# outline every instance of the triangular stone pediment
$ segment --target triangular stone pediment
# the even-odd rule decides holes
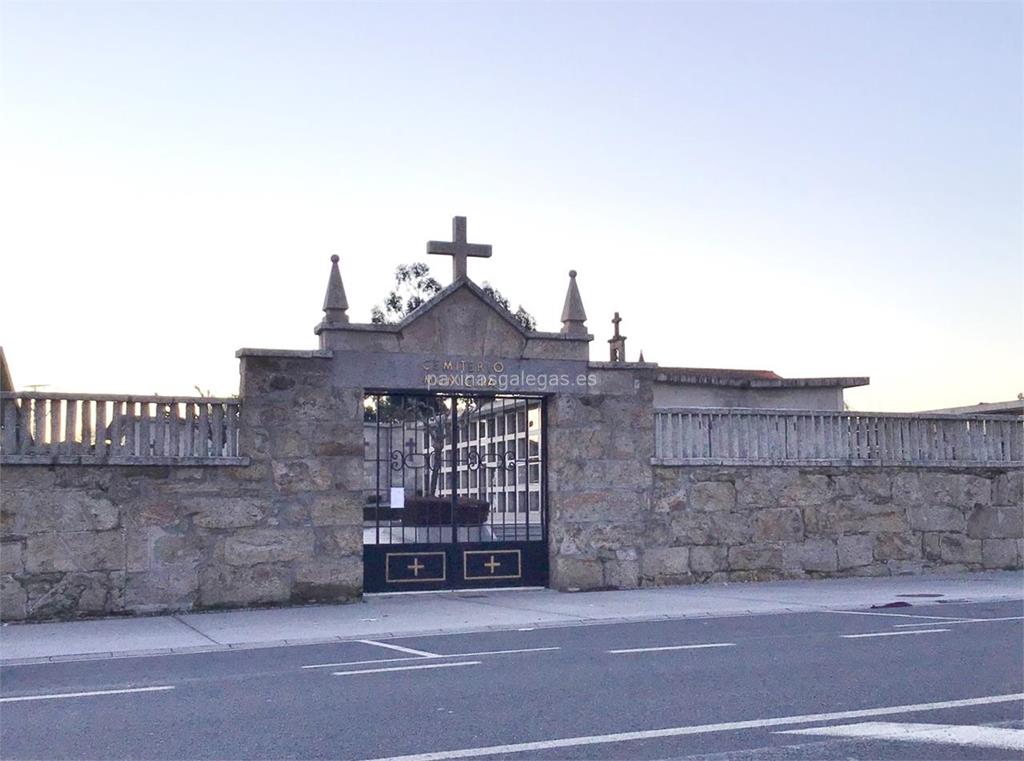
[[[529,336],[509,313],[492,300],[480,287],[468,280],[460,280],[446,288],[405,318],[398,326],[400,348],[405,351],[451,356],[483,356],[516,357],[522,356]]]

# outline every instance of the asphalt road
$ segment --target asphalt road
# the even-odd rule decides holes
[[[0,670],[0,754],[3,758],[222,759],[288,758],[371,759],[410,756],[418,759],[477,758],[546,759],[1020,759],[1024,748],[1024,602],[927,605],[867,612],[790,614],[550,628],[192,654],[11,666]]]

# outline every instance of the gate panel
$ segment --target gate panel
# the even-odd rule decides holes
[[[542,397],[396,394],[371,394],[366,397],[364,427],[366,452],[367,504],[364,513],[364,588],[366,592],[461,588],[546,585],[548,577],[544,402]]]

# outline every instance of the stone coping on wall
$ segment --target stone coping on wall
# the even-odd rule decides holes
[[[684,369],[661,368],[654,378],[655,382],[685,385],[689,384],[736,387],[743,388],[792,388],[837,387],[846,388],[870,385],[870,377],[832,377],[810,378],[781,378],[777,379],[725,377],[711,374],[705,375]]]
[[[23,455],[0,455],[0,464],[7,466],[12,465],[36,465],[53,466],[57,465],[110,466],[181,466],[185,467],[200,466],[250,466],[250,457],[184,457],[162,456],[106,456],[30,454]]]
[[[1013,422],[1024,423],[1024,416],[1010,416],[1003,414],[975,414],[971,415],[933,412],[888,412],[857,410],[824,410],[762,407],[678,406],[656,408],[657,413],[744,415],[769,415],[831,417],[869,417],[896,418],[916,420],[939,420]]]
[[[401,333],[405,326],[404,323],[385,324],[363,323],[320,323],[314,331],[318,334],[326,330],[341,332],[396,333]],[[556,340],[574,342],[588,342],[593,340],[594,336],[590,334],[571,335],[558,332],[538,331],[520,331],[529,339],[535,339]]]
[[[258,348],[241,348],[235,352],[236,358],[251,357],[292,358],[298,359],[331,358],[334,356],[334,351],[329,349],[307,350],[289,350]]]
[[[647,369],[654,369],[658,368],[658,363],[642,362],[610,361],[588,361],[588,368],[607,370],[624,370]]]
[[[675,459],[651,458],[650,465],[672,467],[703,466],[812,467],[833,467],[837,468],[852,467],[897,467],[916,468],[1015,469],[1024,468],[1024,461],[935,461],[917,460],[913,461],[845,459],[755,459],[737,458]]]
[[[5,391],[0,393],[0,398],[14,400],[28,399],[37,400],[59,400],[68,399],[82,401],[144,403],[168,404],[173,403],[198,404],[239,404],[239,397],[223,397],[126,394],[90,393],[51,391],[53,392]]]

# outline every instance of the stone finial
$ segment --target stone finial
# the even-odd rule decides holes
[[[639,354],[638,361],[638,362],[643,363],[645,362],[643,351],[641,350]]]
[[[15,390],[12,378],[3,348],[4,347],[0,346],[0,391],[7,392],[14,392]]]
[[[587,335],[587,330],[585,323],[587,318],[576,281],[577,274],[576,270],[569,270],[570,281],[561,316],[563,326],[561,332],[568,335]]]
[[[340,258],[336,255],[331,256],[332,267],[323,306],[323,310],[325,314],[324,324],[344,324],[350,322],[347,314],[348,304],[338,264]]]
[[[620,334],[619,324],[622,322],[619,312],[615,312],[612,321],[614,328],[614,336],[609,340],[610,356],[611,362],[625,362],[625,341],[626,337]]]

